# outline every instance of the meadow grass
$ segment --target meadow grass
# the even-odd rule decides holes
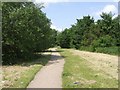
[[[4,83],[3,84],[3,88],[26,88],[28,85],[34,78],[36,74],[42,67],[42,66],[46,65],[49,60],[50,60],[51,54],[50,52],[48,55],[39,55],[41,56],[37,59],[34,59],[30,61],[27,61],[23,63],[16,65],[18,64],[11,66],[3,66],[3,73],[4,71],[3,75],[3,79]]]
[[[84,59],[79,56],[75,55],[72,54],[69,50],[70,49],[57,49],[62,52],[59,53],[64,57],[65,61],[64,69],[62,77],[63,85],[62,84],[63,88],[118,88],[118,82],[117,80],[112,78],[108,78],[106,74],[105,76],[105,73],[101,71],[96,71],[93,69],[91,69],[88,65],[90,64],[87,62],[88,61]]]

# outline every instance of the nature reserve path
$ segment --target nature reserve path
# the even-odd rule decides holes
[[[50,49],[52,50],[51,59],[48,63],[47,65],[43,66],[43,68],[37,73],[35,77],[30,83],[27,88],[62,88],[62,73],[64,65],[64,60],[56,50],[55,48]]]

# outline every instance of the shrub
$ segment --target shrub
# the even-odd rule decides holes
[[[82,46],[81,45],[80,50],[82,50],[94,52],[95,51],[95,47],[93,46],[86,47]]]
[[[118,55],[119,54],[118,47],[97,47],[96,50],[96,52],[105,53],[109,54]]]
[[[93,46],[96,47],[107,47],[114,46],[115,42],[112,38],[111,36],[107,35],[102,37],[101,36],[98,40],[94,40],[92,43]]]

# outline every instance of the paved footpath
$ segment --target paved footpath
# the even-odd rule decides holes
[[[37,73],[35,77],[28,86],[27,88],[62,88],[62,73],[64,64],[64,60],[60,55],[58,52],[56,52],[55,48],[50,49],[53,51],[51,55],[51,59],[46,66],[42,66],[44,67]]]

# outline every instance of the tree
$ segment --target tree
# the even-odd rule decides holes
[[[119,45],[120,41],[119,38],[120,34],[119,29],[120,25],[119,24],[119,17],[117,17],[113,19],[113,15],[110,11],[110,13],[106,14],[108,13],[103,13],[99,16],[101,16],[101,19],[100,19],[95,22],[94,23],[94,18],[89,16],[90,15],[86,16],[82,16],[84,17],[81,19],[77,19],[77,23],[75,23],[75,24],[71,26],[71,28],[66,29],[62,32],[59,35],[59,44],[61,47],[70,48],[74,48],[79,49],[85,47],[90,48],[88,47],[92,48],[92,51],[95,51],[95,48],[102,47],[108,47],[119,46],[120,44]]]
[[[60,39],[59,37],[60,47],[65,48],[70,48],[70,36],[69,31],[70,30],[66,29],[59,35]]]
[[[3,38],[3,63],[7,63],[6,64],[10,63],[14,63],[16,62],[16,58],[28,58],[32,54],[35,52],[40,52],[51,47],[54,42],[51,42],[53,38],[52,34],[55,33],[50,27],[51,24],[50,19],[47,18],[45,14],[41,11],[41,7],[36,6],[34,3],[30,2],[23,3],[19,2],[13,3],[15,2],[8,3],[10,2],[5,2],[4,4],[3,2],[2,9],[3,10],[2,12],[3,18],[2,16],[3,23],[2,21],[3,28],[2,26],[3,34],[2,32]]]

